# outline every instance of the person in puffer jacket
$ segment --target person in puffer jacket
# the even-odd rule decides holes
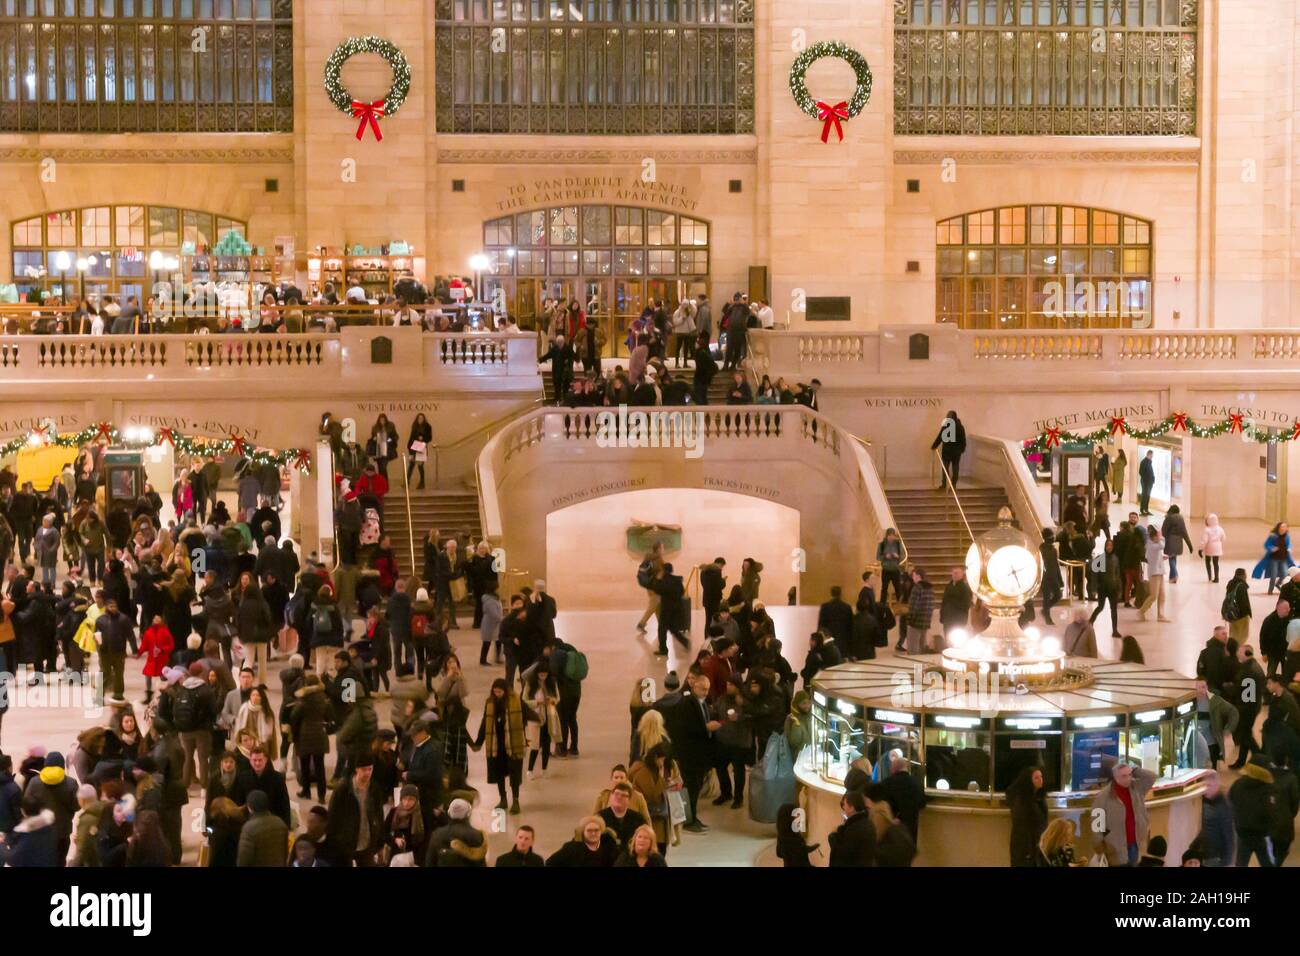
[[[1207,579],[1214,583],[1219,583],[1219,560],[1223,553],[1226,534],[1220,524],[1217,514],[1208,514],[1205,518],[1205,525],[1198,554],[1203,557],[1206,569]]]
[[[429,839],[425,860],[425,867],[486,867],[487,847],[486,834],[472,825],[470,818],[472,808],[468,800],[454,799],[448,807],[449,824],[435,830]]]
[[[0,867],[14,867],[55,868],[62,864],[63,857],[58,854],[58,837],[54,812],[40,808],[39,802],[30,796],[24,798],[22,805],[23,819],[15,828],[6,844],[0,844]]]
[[[57,841],[57,861],[66,860],[71,839],[73,817],[80,808],[77,796],[78,782],[67,775],[63,754],[52,751],[46,755],[44,767],[36,777],[28,780],[23,800],[36,800],[40,810],[49,810],[54,816],[53,824]]]

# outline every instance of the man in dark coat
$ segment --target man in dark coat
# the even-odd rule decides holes
[[[668,652],[667,643],[667,636],[670,631],[675,639],[685,648],[689,648],[689,640],[685,633],[689,628],[688,612],[685,607],[685,591],[682,577],[673,573],[673,566],[669,563],[665,563],[652,583],[652,588],[660,597],[659,611],[657,615],[658,645],[656,656],[666,657]]]
[[[330,839],[338,857],[347,861],[344,865],[369,866],[374,864],[376,854],[383,844],[384,802],[385,795],[373,781],[373,760],[362,758],[356,762],[352,775],[339,782],[332,794],[328,806]]]
[[[940,489],[942,489],[949,479],[955,489],[959,479],[960,461],[966,449],[967,443],[964,426],[954,410],[949,410],[932,445],[932,450],[939,450],[942,463],[947,473],[947,477],[941,478]]]
[[[1221,625],[1215,628],[1212,637],[1208,640],[1198,659],[1196,676],[1205,680],[1210,689],[1219,694],[1225,693],[1225,689],[1233,680],[1236,670],[1236,664],[1233,652],[1228,646],[1228,629]]]
[[[261,791],[267,798],[270,812],[281,819],[288,827],[291,823],[291,808],[290,799],[284,776],[271,765],[267,750],[262,745],[257,745],[250,752],[249,760],[251,771],[247,776],[237,780],[234,799],[241,804],[248,804],[248,795],[255,791]]]
[[[941,599],[940,620],[946,638],[952,630],[968,627],[973,598],[973,594],[969,584],[965,578],[965,569],[959,566],[952,569],[950,582],[946,585]]]
[[[817,628],[829,635],[835,643],[841,657],[848,655],[853,631],[853,609],[848,603],[842,600],[840,586],[836,585],[830,588],[830,600],[820,605]]]
[[[1151,494],[1155,484],[1154,459],[1154,451],[1149,450],[1139,464],[1138,474],[1139,478],[1139,513],[1142,517],[1151,515],[1149,508]]]
[[[737,292],[733,296],[733,301],[725,310],[724,317],[726,336],[726,350],[724,364],[724,370],[738,368],[746,357],[747,347],[748,324],[750,312],[743,302],[741,293]]]
[[[443,781],[443,764],[441,748],[435,744],[431,735],[431,726],[426,719],[414,721],[410,729],[413,747],[407,760],[404,781],[419,788],[419,803],[427,834],[432,830],[434,808],[440,804]]]
[[[1267,662],[1267,674],[1270,676],[1279,672],[1285,659],[1287,651],[1287,628],[1291,613],[1291,604],[1284,599],[1279,599],[1274,610],[1266,616],[1261,624],[1259,635],[1259,647]]]
[[[723,573],[726,563],[724,558],[718,557],[711,563],[700,565],[700,575],[702,602],[705,613],[705,626],[712,624],[724,597],[726,586],[726,579]]]
[[[1051,609],[1062,598],[1064,583],[1059,562],[1059,555],[1056,547],[1053,529],[1044,528],[1042,532],[1043,540],[1039,548],[1043,566],[1043,573],[1040,591],[1042,598],[1042,612],[1046,624],[1052,624]],[[1116,542],[1116,553],[1120,551],[1118,541]]]
[[[571,344],[567,343],[564,334],[556,336],[548,351],[539,358],[539,365],[550,361],[551,365],[555,401],[558,406],[563,404],[573,380],[573,369],[577,356]]]
[[[688,821],[683,829],[693,832],[704,832],[709,828],[698,819],[696,811],[699,794],[706,776],[715,764],[715,749],[713,735],[722,725],[712,718],[707,699],[710,683],[708,677],[698,665],[692,665],[687,675],[687,689],[670,708],[665,708],[665,724],[673,727],[676,732],[673,737],[674,755],[681,770],[688,797]],[[673,710],[671,718],[666,709]],[[659,710],[662,701],[655,704]]]
[[[865,796],[860,789],[845,792],[840,804],[846,820],[829,837],[830,853],[829,866],[834,867],[869,867],[875,864],[876,838],[875,829],[869,814]]]
[[[911,773],[906,756],[896,755],[890,759],[890,775],[884,782],[887,792],[888,799],[898,818],[908,829],[915,843],[918,837],[920,812],[928,802],[927,794]]]

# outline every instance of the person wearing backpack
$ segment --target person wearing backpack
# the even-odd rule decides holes
[[[582,684],[588,673],[588,663],[585,654],[557,638],[550,654],[550,667],[559,689],[558,715],[560,724],[560,739],[556,753],[557,757],[579,757],[578,741],[579,737],[577,715],[581,700]]]
[[[660,605],[660,597],[653,585],[663,564],[663,542],[657,542],[647,554],[638,567],[636,578],[638,586],[647,591],[647,606],[636,628],[638,632],[645,633],[647,624],[650,618],[658,614]]]
[[[312,655],[313,667],[317,674],[322,676],[328,673],[335,654],[345,643],[344,629],[333,591],[327,584],[319,588],[311,613]]]
[[[1236,642],[1237,646],[1244,646],[1248,641],[1252,613],[1249,592],[1249,585],[1245,568],[1237,568],[1227,587],[1221,609],[1221,615],[1229,625],[1229,639]]]
[[[215,696],[201,663],[197,662],[190,665],[188,675],[175,690],[171,708],[171,720],[179,735],[184,757],[184,767],[181,781],[186,790],[196,781],[203,783],[207,780],[212,749],[212,727],[217,715]],[[198,758],[197,773],[195,761],[196,754]]]
[[[1228,798],[1232,809],[1237,838],[1236,864],[1239,868],[1248,866],[1252,855],[1257,857],[1261,867],[1272,867],[1278,865],[1272,852],[1271,837],[1276,828],[1278,794],[1270,762],[1261,754],[1257,754],[1242,768],[1241,775],[1229,790]]]
[[[420,680],[428,680],[431,665],[430,640],[434,627],[435,606],[426,589],[421,587],[416,590],[415,600],[410,604],[409,631],[414,653],[413,670]]]

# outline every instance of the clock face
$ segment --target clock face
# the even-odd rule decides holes
[[[981,575],[982,567],[980,550],[977,544],[972,543],[966,554],[965,562],[966,578],[969,585],[972,589],[977,589],[981,582]]]
[[[1022,546],[1011,545],[999,549],[991,555],[988,562],[987,575],[989,583],[998,593],[1008,597],[1019,597],[1032,591],[1037,582],[1038,572],[1037,561],[1034,555]]]

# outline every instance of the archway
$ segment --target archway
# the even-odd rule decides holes
[[[546,561],[549,590],[563,608],[583,610],[631,609],[645,606],[645,593],[637,584],[635,574],[645,551],[634,528],[650,523],[667,530],[665,548],[666,558],[685,581],[694,567],[718,556],[726,558],[728,584],[739,584],[741,560],[750,556],[764,565],[760,598],[769,604],[785,604],[788,589],[801,586],[798,557],[802,515],[794,508],[745,494],[705,489],[651,488],[587,500],[549,513],[546,519]]]

